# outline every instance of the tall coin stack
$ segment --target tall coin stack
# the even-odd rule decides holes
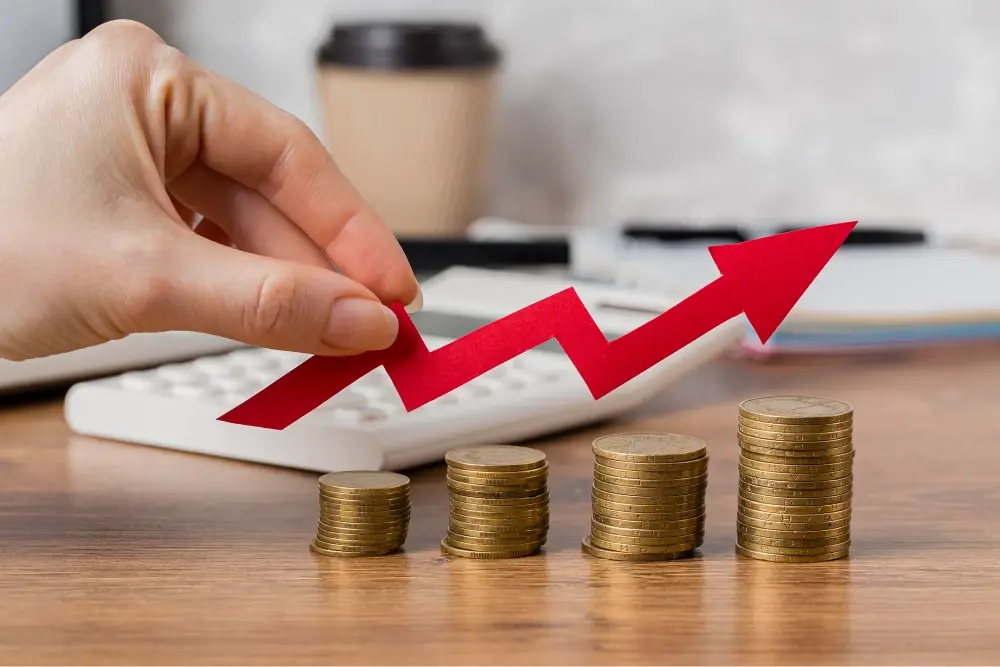
[[[345,471],[325,474],[319,480],[319,495],[320,515],[315,538],[311,546],[312,551],[323,555],[356,557],[388,555],[401,548],[407,537],[410,513],[409,478],[396,473],[381,471]]]
[[[592,445],[595,456],[591,532],[583,541],[582,548],[585,553],[605,559],[627,561],[660,561],[688,557],[703,543],[705,524],[705,501],[709,459],[705,442],[686,435],[637,433],[600,437]]]
[[[802,396],[775,396],[744,401],[739,408],[738,436],[741,450],[739,461],[739,494],[737,524],[737,552],[747,557],[778,562],[816,562],[844,558],[849,552],[854,449],[852,439],[853,411],[851,406],[840,401]]]
[[[450,451],[446,455],[450,510],[448,534],[441,542],[442,552],[454,556],[481,559],[515,558],[533,555],[541,549],[547,538],[549,523],[549,496],[547,486],[548,465],[542,452],[525,447],[498,445],[461,447]]]

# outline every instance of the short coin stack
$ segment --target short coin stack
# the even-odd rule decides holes
[[[816,562],[844,558],[849,552],[854,449],[852,439],[853,411],[850,405],[839,401],[804,396],[775,396],[744,401],[739,408],[738,434],[741,450],[739,461],[739,495],[737,525],[737,552],[747,557],[778,562]]]
[[[549,498],[547,486],[548,466],[543,452],[524,447],[500,445],[485,445],[453,449],[446,454],[450,510],[448,534],[441,542],[442,552],[454,556],[481,559],[515,558],[533,555],[541,549],[547,538],[549,523]]]
[[[398,550],[406,540],[410,516],[409,477],[395,473],[382,471],[347,471],[326,474],[319,479],[319,493],[320,514],[316,536],[310,548],[315,552],[324,555],[354,557],[387,555]]]
[[[709,459],[705,442],[688,435],[637,433],[600,437],[591,445],[595,455],[591,531],[581,546],[585,553],[605,559],[627,561],[660,561],[688,557],[703,543],[705,524],[705,500]]]

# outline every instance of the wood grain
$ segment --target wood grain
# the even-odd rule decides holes
[[[552,531],[545,555],[521,560],[484,562],[443,558],[437,547],[446,527],[446,492],[442,465],[412,471],[413,522],[405,553],[380,559],[340,560],[313,555],[307,547],[316,519],[315,475],[70,436],[62,421],[59,401],[5,405],[0,411],[0,657],[3,663],[432,664],[997,663],[1000,653],[1000,348],[986,346],[933,353],[767,364],[723,361],[693,375],[634,418],[538,442],[551,461]],[[736,492],[736,406],[743,397],[792,392],[834,397],[856,406],[853,553],[849,560],[815,565],[786,565],[750,561],[734,555]],[[711,458],[706,542],[697,559],[644,565],[608,562],[583,556],[578,544],[589,528],[590,440],[599,433],[654,428],[695,435],[709,441]]]

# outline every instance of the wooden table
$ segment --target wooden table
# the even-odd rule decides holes
[[[521,560],[485,562],[443,558],[437,547],[447,525],[443,465],[413,471],[413,521],[405,554],[378,559],[340,560],[313,555],[307,547],[316,519],[315,475],[70,436],[62,421],[58,401],[5,406],[0,415],[0,661],[12,663],[387,663],[657,664],[672,663],[996,663],[1000,653],[1000,348],[990,346],[929,354],[772,364],[724,360],[689,377],[650,408],[628,420],[539,442],[551,460],[552,530],[546,554]],[[857,410],[852,558],[827,564],[786,565],[752,561],[735,556],[736,463],[735,420],[739,399],[776,393],[804,393],[848,400]],[[709,441],[711,458],[707,537],[698,557],[677,563],[631,564],[596,560],[580,553],[580,540],[588,531],[593,435],[642,428],[694,434]]]

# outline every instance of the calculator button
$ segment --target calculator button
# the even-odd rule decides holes
[[[320,406],[319,410],[351,409],[364,407],[368,402],[366,398],[356,392],[352,388],[339,393]]]
[[[367,407],[358,410],[359,418],[360,422],[372,422],[381,421],[387,418],[389,415],[385,410],[375,407]]]
[[[196,383],[205,379],[205,375],[189,364],[168,364],[158,368],[156,372],[160,377],[170,382],[189,383]]]
[[[233,362],[248,368],[256,368],[276,365],[274,359],[264,354],[262,350],[255,348],[236,350],[227,355],[228,359]]]
[[[476,380],[454,390],[450,393],[458,400],[462,400],[472,398],[479,398],[491,395],[490,388],[484,386]]]
[[[387,416],[404,412],[405,409],[400,400],[398,403],[392,403],[385,401],[377,401],[371,403],[368,407],[368,409],[378,411]]]
[[[334,419],[340,422],[349,424],[368,423],[384,420],[387,416],[383,411],[367,407],[357,408],[335,408],[331,413]]]
[[[252,368],[247,371],[246,376],[250,381],[266,384],[270,384],[279,378],[284,373],[278,368]]]
[[[193,361],[193,367],[204,374],[211,376],[235,376],[243,374],[244,371],[242,367],[235,365],[223,357],[207,357]]]
[[[250,391],[254,385],[248,381],[245,376],[223,376],[212,378],[211,385],[221,391],[226,392],[242,393]]]
[[[155,391],[164,389],[168,384],[162,380],[158,378],[151,372],[128,372],[120,375],[120,384],[126,389],[136,391]]]

